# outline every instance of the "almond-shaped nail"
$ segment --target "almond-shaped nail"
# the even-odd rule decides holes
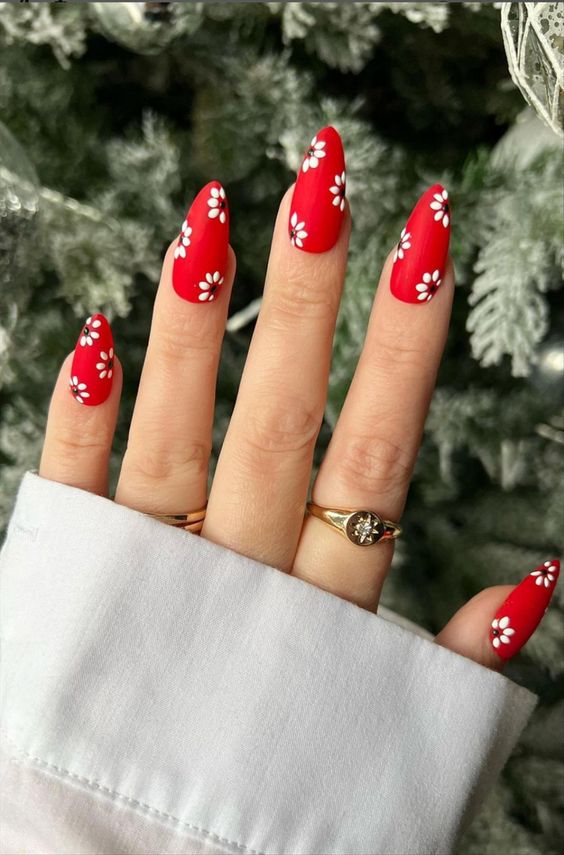
[[[194,200],[182,225],[174,255],[172,279],[174,289],[181,298],[193,303],[206,304],[218,299],[223,284],[227,266],[229,235],[229,211],[225,190],[219,182],[213,181],[202,188]]]
[[[346,179],[344,152],[341,138],[335,128],[328,126],[320,131],[313,138],[306,152],[298,174],[291,203],[288,228],[291,244],[298,249],[312,253],[322,253],[332,248],[339,236],[345,209]]]
[[[494,650],[503,659],[510,659],[520,650],[529,639],[543,618],[553,594],[559,576],[560,564],[557,559],[545,562],[534,569],[511,593],[497,612],[490,626],[490,640]]]
[[[89,406],[95,406],[104,402],[110,394],[112,388],[114,372],[114,345],[112,332],[109,323],[103,314],[97,313],[87,318],[81,330],[75,349],[69,381],[70,391],[77,403]]]
[[[402,231],[395,251],[390,283],[391,293],[401,301],[422,305],[430,301],[440,287],[444,279],[451,229],[451,213],[448,192],[439,184],[435,184],[421,196]]]

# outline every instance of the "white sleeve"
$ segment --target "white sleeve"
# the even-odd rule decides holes
[[[3,791],[1,832],[3,852],[50,853],[240,853],[244,855],[368,855],[449,853],[458,834],[507,759],[535,703],[534,696],[511,681],[390,622],[293,577],[99,497],[28,474],[24,478],[1,557]]]

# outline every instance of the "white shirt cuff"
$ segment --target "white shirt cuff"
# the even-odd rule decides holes
[[[13,761],[52,776],[53,788],[66,787],[69,799],[89,790],[135,820],[197,832],[203,842],[216,841],[219,851],[281,855],[400,853],[443,853],[451,851],[460,830],[483,797],[510,753],[536,701],[533,695],[506,678],[308,583],[99,497],[28,474],[23,481],[1,558],[2,644],[2,725]],[[83,851],[96,851],[96,819],[82,829]],[[119,851],[139,852],[130,841],[121,839]],[[160,852],[184,851],[164,841]],[[62,828],[44,831],[69,840]],[[26,828],[18,832],[24,846]]]

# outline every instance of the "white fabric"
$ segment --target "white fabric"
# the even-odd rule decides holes
[[[134,853],[138,855],[154,855],[165,852],[169,855],[221,855],[228,853],[243,855],[244,850],[152,811],[147,807],[136,806],[132,809],[128,802],[97,792],[89,785],[83,789],[69,785],[69,779],[39,765],[21,761],[18,756],[9,756],[13,748],[7,741],[0,755],[0,784],[3,795],[0,807],[0,829],[1,851],[7,855],[58,855],[65,852],[74,855],[114,855],[118,853]]]
[[[534,705],[534,696],[510,681],[411,632],[288,575],[95,496],[27,474],[23,482],[1,559],[2,643],[2,728],[5,734],[3,852],[245,853],[270,855],[446,853],[508,756]]]

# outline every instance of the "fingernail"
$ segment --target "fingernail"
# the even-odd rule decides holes
[[[320,131],[311,141],[304,158],[297,177],[291,204],[289,222],[289,234],[292,245],[304,251],[314,253],[322,253],[333,247],[339,236],[345,208],[346,177],[343,145],[339,134],[333,127],[329,126]]]
[[[402,232],[395,252],[390,284],[392,295],[405,302],[424,304],[432,299],[443,282],[449,246],[451,223],[451,214],[448,193],[440,184],[435,184],[422,195],[412,212]]]
[[[114,345],[112,332],[109,323],[103,314],[96,313],[86,319],[76,344],[69,381],[70,391],[77,403],[89,406],[95,406],[104,402],[110,394],[113,382],[114,370]]]
[[[218,181],[212,181],[202,188],[194,200],[182,225],[174,255],[172,278],[174,289],[179,296],[189,302],[207,304],[218,299],[224,280],[227,264],[229,236],[229,211],[225,190]]]
[[[512,592],[497,612],[490,628],[490,641],[496,653],[504,660],[512,658],[530,638],[544,616],[554,591],[559,576],[560,564],[558,560],[550,560],[540,565],[527,576]]]

